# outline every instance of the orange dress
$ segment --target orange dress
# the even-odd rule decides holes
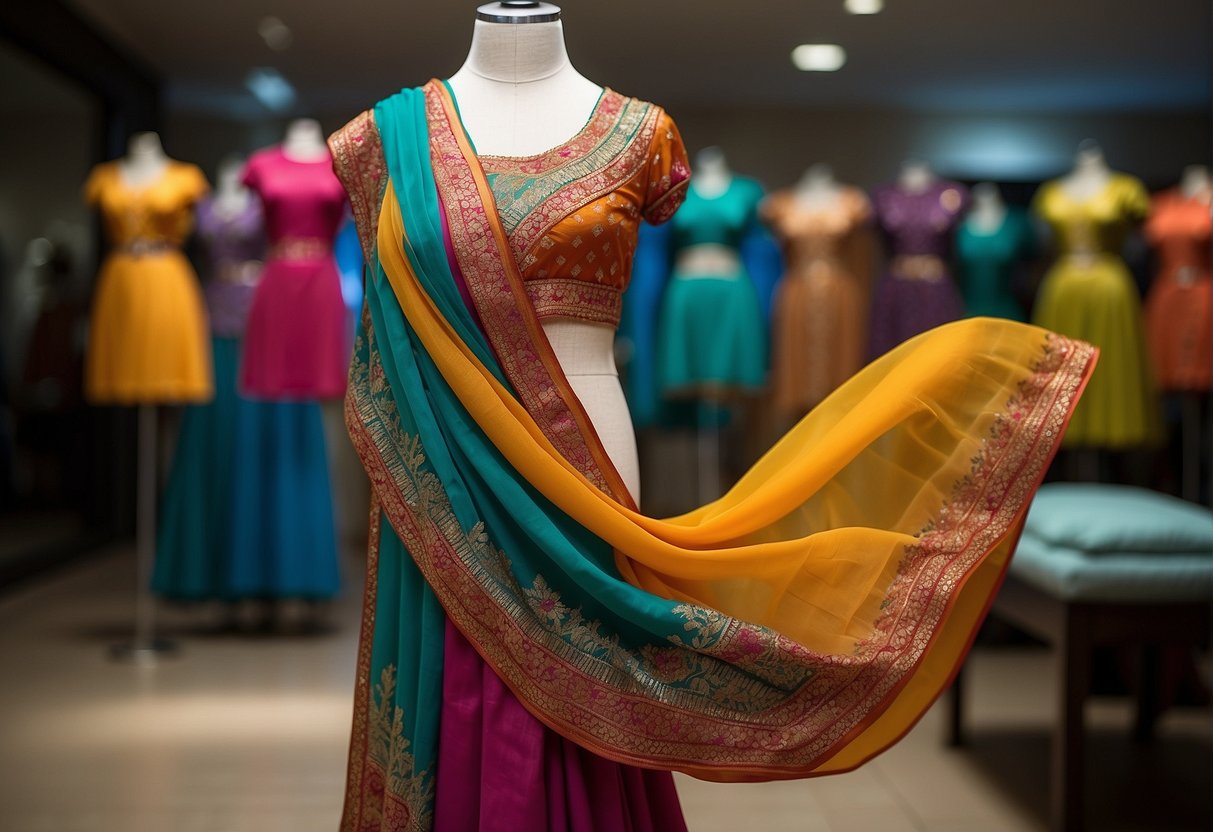
[[[101,267],[93,303],[86,359],[85,388],[87,397],[95,403],[129,404],[205,401],[213,394],[209,336],[204,302],[195,273],[180,249],[193,226],[193,205],[209,190],[204,176],[197,166],[171,161],[161,176],[145,187],[130,187],[123,179],[117,161],[95,166],[84,187],[85,200],[100,209],[112,249]]]
[[[841,190],[837,205],[826,208],[807,207],[791,190],[774,194],[762,204],[761,215],[783,244],[788,268],[776,291],[772,314],[771,374],[773,402],[781,414],[798,419],[864,366],[869,300],[870,243],[861,232],[872,211],[864,193],[849,187]]]
[[[1210,274],[1210,247],[1213,242],[1213,219],[1209,197],[1187,197],[1176,188],[1155,196],[1145,230],[1146,236],[1159,255],[1160,267],[1146,300],[1147,337],[1156,377],[1162,390],[1205,391],[1210,390],[1213,367],[1213,284]]]

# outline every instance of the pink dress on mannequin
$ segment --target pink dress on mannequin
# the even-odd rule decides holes
[[[240,378],[241,390],[250,397],[277,400],[312,400],[338,398],[344,395],[349,354],[346,312],[332,246],[343,216],[346,192],[332,171],[330,158],[302,162],[289,159],[278,146],[254,154],[245,168],[242,181],[257,193],[263,204],[270,247],[266,267],[254,297],[248,321]]]

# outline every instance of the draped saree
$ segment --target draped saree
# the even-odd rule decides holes
[[[331,139],[337,171],[348,188],[368,257],[366,304],[351,366],[346,420],[375,492],[344,830],[429,829],[434,825],[442,759],[443,669],[446,628],[452,624],[531,714],[560,735],[607,761],[725,781],[807,777],[851,770],[902,737],[943,689],[965,653],[1004,572],[1027,509],[1094,363],[1095,349],[1026,325],[978,318],[933,330],[892,351],[852,378],[780,440],[723,498],[683,516],[656,520],[637,511],[562,373],[529,301],[488,183],[446,85],[435,82],[391,96]]]

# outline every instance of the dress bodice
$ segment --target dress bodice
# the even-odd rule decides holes
[[[1133,223],[1145,218],[1149,208],[1149,199],[1143,184],[1137,178],[1114,172],[1101,191],[1084,199],[1074,197],[1066,189],[1062,180],[1054,180],[1043,185],[1034,199],[1033,209],[1053,230],[1059,252],[1063,254],[1080,253],[1118,254]]]
[[[657,225],[672,216],[682,200],[690,173],[680,135],[670,117],[657,106],[605,89],[585,127],[577,135],[549,151],[529,157],[479,156],[529,296],[540,319],[562,317],[618,325],[622,294],[629,282],[641,219]]]
[[[1210,272],[1210,251],[1213,244],[1213,216],[1209,200],[1185,196],[1178,188],[1160,193],[1154,198],[1150,215],[1145,227],[1145,234],[1157,253],[1160,261],[1160,272],[1165,275],[1174,275],[1187,268],[1198,274]]]
[[[961,224],[956,235],[956,252],[958,264],[958,275],[968,314],[1022,319],[1023,314],[1013,292],[1017,266],[1034,250],[1033,228],[1025,212],[1020,208],[1008,207],[1000,223],[994,228],[980,228],[971,219]]]
[[[702,244],[715,244],[738,250],[744,238],[755,222],[759,205],[763,197],[763,189],[758,182],[747,177],[734,176],[721,194],[708,197],[703,195],[693,187],[689,188],[685,204],[673,219],[672,242],[675,250]]]
[[[124,182],[119,162],[102,163],[94,168],[84,186],[84,199],[101,210],[107,236],[112,246],[134,250],[144,247],[181,247],[193,227],[193,206],[210,188],[200,169],[194,165],[170,160],[160,177],[145,186],[133,187]]]
[[[865,195],[856,188],[843,187],[832,204],[817,207],[808,205],[792,190],[780,191],[770,196],[762,205],[761,215],[783,243],[790,271],[819,260],[835,260],[841,258],[844,243],[870,216],[871,208]]]
[[[302,162],[289,159],[278,146],[260,151],[250,157],[241,180],[257,193],[263,204],[266,234],[273,245],[288,240],[312,240],[331,244],[342,220],[346,198],[344,188],[332,171],[332,162],[328,157],[315,161]]]
[[[969,200],[967,190],[960,184],[944,180],[937,180],[921,191],[909,191],[897,185],[884,186],[873,193],[873,207],[878,222],[888,241],[892,256],[929,256],[945,258],[950,254],[953,232],[967,208]]]
[[[259,201],[253,198],[237,213],[228,215],[218,210],[214,199],[205,199],[199,205],[197,213],[197,232],[206,256],[204,292],[206,296],[212,332],[220,336],[235,337],[243,332],[256,283],[260,275],[265,252],[265,242],[262,211]]]

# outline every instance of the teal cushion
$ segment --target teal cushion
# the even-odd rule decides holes
[[[1213,554],[1108,553],[1095,555],[1063,547],[1050,546],[1036,539],[1024,536],[1021,540],[1009,567],[1011,574],[1053,596],[1067,601],[1117,603],[1180,603],[1207,600],[1213,597]]]
[[[1098,484],[1053,483],[1041,486],[1027,517],[1024,534],[1051,546],[1059,546],[1091,553],[1213,553],[1213,511],[1166,495],[1134,487]]]

